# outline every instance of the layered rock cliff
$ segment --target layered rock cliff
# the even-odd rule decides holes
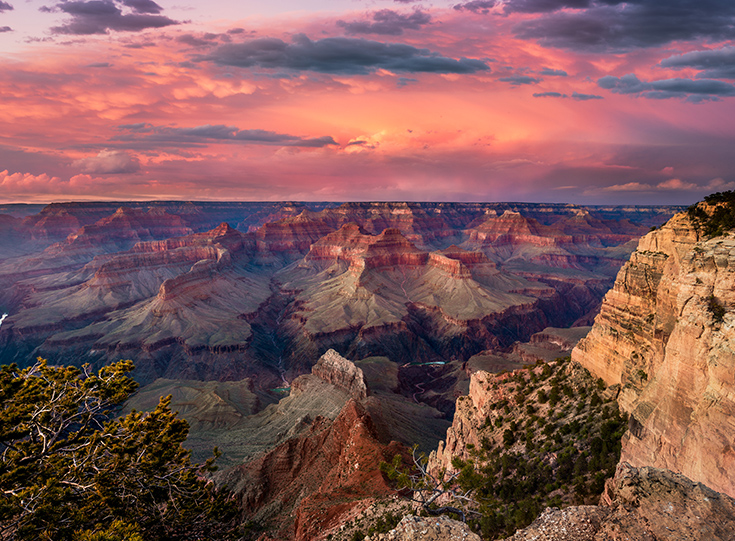
[[[653,466],[679,472],[716,490],[735,496],[735,368],[735,236],[731,233],[711,238],[702,235],[696,214],[714,215],[717,205],[700,204],[698,213],[679,213],[661,228],[646,235],[618,274],[614,287],[605,297],[601,310],[590,333],[574,350],[572,357],[610,385],[618,385],[618,400],[622,409],[630,413],[630,428],[623,440],[622,459],[636,466]]]
[[[362,371],[355,364],[341,356],[335,351],[331,349],[321,356],[312,370],[312,374],[329,383],[345,390],[354,398],[358,400],[366,399],[368,393],[368,389]]]

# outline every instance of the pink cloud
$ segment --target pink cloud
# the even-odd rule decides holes
[[[644,184],[637,182],[628,182],[630,183],[612,185],[607,187],[603,188],[604,191],[621,192],[631,192],[648,191],[653,189],[651,185]]]
[[[5,171],[0,171],[0,186],[5,195],[41,192],[47,191],[60,182],[60,178],[45,174],[35,175],[28,173],[22,173],[18,172],[10,174],[6,169]]]
[[[126,152],[118,150],[110,150],[106,149],[101,151],[95,156],[78,160],[73,163],[73,166],[79,168],[83,173],[96,174],[110,174],[133,173],[140,169],[140,163],[137,157],[131,155]]]
[[[658,189],[675,190],[692,190],[700,188],[698,185],[690,182],[685,182],[678,178],[673,178],[660,183],[657,186]]]
[[[602,90],[596,80],[633,73],[645,81],[690,74],[658,66],[661,60],[676,54],[669,44],[613,55],[583,55],[567,49],[545,47],[536,40],[519,38],[513,33],[517,22],[537,19],[539,14],[511,13],[502,17],[449,8],[421,8],[430,24],[415,24],[400,34],[370,34],[376,53],[367,67],[336,70],[313,55],[295,62],[289,56],[345,34],[336,21],[374,21],[371,10],[312,15],[307,10],[285,17],[168,28],[133,38],[89,38],[73,45],[41,44],[0,62],[4,74],[0,86],[5,105],[0,112],[0,152],[12,152],[13,162],[0,162],[6,169],[33,173],[4,173],[3,198],[13,189],[17,195],[126,198],[145,197],[271,199],[560,199],[633,201],[649,192],[689,202],[701,191],[732,186],[735,99],[695,106],[671,100],[641,100]],[[406,72],[415,62],[445,58],[450,66],[480,66],[460,59],[470,59],[489,67],[465,73],[433,73],[428,69]],[[254,60],[263,50],[245,46],[258,37],[285,48],[275,69]],[[412,62],[394,65],[389,54],[397,50],[384,44],[405,45]],[[606,99],[536,99],[532,95],[601,96]],[[398,24],[414,12],[413,8],[396,6]],[[696,43],[678,43],[677,54],[698,50]],[[534,85],[510,85],[501,79],[520,81],[534,79]],[[223,52],[246,52],[245,57],[227,57]],[[234,34],[226,31],[235,27],[248,29]],[[233,128],[224,136],[219,128]]]

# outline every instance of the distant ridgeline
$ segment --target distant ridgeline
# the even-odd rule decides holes
[[[703,203],[698,203],[689,207],[688,212],[690,218],[700,232],[709,237],[720,236],[725,232],[735,228],[735,191],[727,191],[725,192],[718,192],[705,197]]]

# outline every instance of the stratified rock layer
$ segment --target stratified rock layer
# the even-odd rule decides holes
[[[620,270],[613,288],[606,296],[592,330],[573,352],[573,358],[607,383],[620,385],[618,400],[622,409],[630,413],[630,429],[623,438],[622,459],[636,466],[653,466],[672,470],[735,497],[735,377],[735,235],[702,240],[686,213],[676,215],[660,229],[645,236],[627,264]]]
[[[279,538],[305,541],[317,538],[319,533],[339,525],[343,515],[353,512],[355,507],[367,507],[376,496],[387,496],[393,491],[383,479],[378,468],[380,462],[389,460],[402,449],[398,444],[384,445],[379,442],[371,418],[359,402],[351,399],[333,422],[323,417],[317,417],[306,432],[285,442],[254,460],[228,472],[219,479],[242,496],[242,508],[253,521],[266,522],[279,531]]]
[[[355,364],[341,356],[335,351],[330,349],[321,357],[312,369],[312,374],[329,383],[345,390],[355,399],[360,400],[367,397],[368,391],[362,372]]]
[[[115,203],[54,204],[34,216],[0,218],[0,294],[0,311],[9,313],[0,330],[0,362],[25,365],[37,356],[97,366],[129,356],[137,365],[136,378],[145,383],[160,378],[239,380],[252,377],[265,390],[309,371],[315,360],[330,347],[353,359],[384,355],[401,364],[455,359],[465,361],[477,353],[507,347],[548,326],[564,327],[588,322],[638,235],[671,211],[664,208],[609,208],[589,209],[567,205],[467,203],[353,203],[327,209],[325,204],[151,202],[120,207]],[[545,357],[545,351],[519,351],[523,358]]]

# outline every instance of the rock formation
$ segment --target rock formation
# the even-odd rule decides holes
[[[606,491],[599,506],[580,506],[561,509],[549,508],[531,525],[509,537],[506,541],[665,541],[674,539],[692,541],[729,541],[735,538],[735,500],[667,470],[647,467],[637,469],[621,461],[614,478],[607,483]]]
[[[735,496],[735,394],[735,314],[735,235],[703,239],[689,213],[680,213],[659,229],[646,235],[618,274],[614,287],[605,297],[601,310],[590,333],[574,350],[572,357],[609,385],[619,385],[618,402],[630,415],[630,429],[624,437],[622,459],[636,466],[652,466],[672,470],[727,494]],[[700,204],[706,213],[713,214],[713,206]]]
[[[378,466],[381,461],[390,461],[395,454],[405,452],[405,447],[395,442],[381,441],[378,431],[364,403],[367,396],[367,388],[362,371],[351,362],[331,350],[324,354],[313,368],[311,376],[302,376],[293,382],[292,395],[283,401],[301,402],[298,411],[305,412],[304,403],[324,404],[329,394],[343,397],[335,415],[326,408],[325,415],[290,419],[292,426],[285,438],[279,434],[270,449],[217,476],[218,482],[228,486],[240,495],[243,509],[248,517],[278,533],[277,538],[305,541],[317,538],[319,534],[341,524],[347,516],[367,507],[378,497],[385,497],[392,493],[392,489],[384,480]],[[270,423],[272,417],[267,408],[260,415],[259,429],[251,421],[250,440],[257,439]],[[287,424],[291,406],[278,404],[282,419],[275,421],[283,424],[284,416]]]
[[[358,400],[367,399],[368,389],[361,370],[355,366],[355,364],[341,356],[335,351],[331,349],[322,355],[312,369],[312,374],[318,377],[324,381],[347,391],[354,399]]]
[[[584,323],[595,310],[628,248],[620,242],[641,232],[640,222],[660,215],[663,209],[604,209],[605,215],[566,205],[407,203],[348,203],[332,209],[320,204],[150,202],[121,207],[111,203],[53,204],[37,215],[5,220],[0,226],[30,241],[0,260],[0,310],[9,314],[0,331],[0,361],[25,364],[38,355],[98,365],[131,355],[139,367],[136,377],[145,382],[166,378],[239,379],[256,376],[268,387],[307,372],[325,350],[332,348],[349,357],[389,356],[398,364],[456,359],[462,363],[477,353],[507,347],[550,325],[561,327]],[[471,245],[479,230],[498,241],[502,218],[517,225],[509,243]],[[243,233],[221,223],[223,219],[251,232]]]
[[[466,524],[449,518],[445,516],[431,517],[420,517],[409,515],[404,517],[396,528],[385,534],[378,534],[365,539],[365,541],[481,541],[480,537],[469,529]]]

